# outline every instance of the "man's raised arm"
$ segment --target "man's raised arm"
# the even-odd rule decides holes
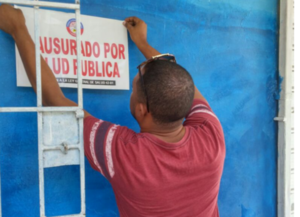
[[[25,24],[25,19],[21,10],[13,8],[11,5],[4,4],[0,6],[0,29],[9,34],[14,38],[16,44],[18,49],[29,80],[35,92],[36,90],[36,75],[35,52],[35,46],[33,42]],[[77,106],[76,103],[66,98],[60,88],[57,82],[55,77],[47,64],[41,56],[41,58],[42,97],[43,105],[46,106]],[[85,110],[85,117],[89,115]]]
[[[141,52],[145,57],[147,59],[160,54],[160,52],[155,49],[150,45],[148,44],[147,37],[147,24],[142,20],[136,17],[130,17],[126,18],[123,24],[128,30],[130,34],[130,36],[132,40],[136,45]],[[195,92],[194,99],[201,99],[206,101],[206,100],[197,88],[195,85]]]

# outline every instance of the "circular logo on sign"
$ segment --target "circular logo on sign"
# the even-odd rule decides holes
[[[67,30],[70,34],[71,35],[75,37],[76,37],[76,20],[77,19],[73,18],[69,20],[68,21],[66,25]],[[80,23],[81,25],[80,24],[81,30],[81,35],[83,34],[84,28],[82,23]]]

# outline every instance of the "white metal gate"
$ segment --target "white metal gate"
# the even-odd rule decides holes
[[[36,71],[37,103],[37,107],[26,107],[0,108],[0,112],[37,112],[38,118],[38,140],[39,174],[40,217],[45,217],[44,173],[44,168],[54,167],[66,165],[80,165],[80,179],[81,211],[79,214],[68,215],[68,217],[85,217],[85,178],[84,159],[83,136],[83,120],[84,116],[82,94],[82,86],[81,63],[80,59],[81,52],[77,52],[78,78],[78,107],[42,107],[41,73],[39,29],[39,7],[46,7],[75,10],[76,20],[76,26],[77,30],[80,30],[80,0],[75,0],[74,4],[50,2],[45,2],[36,0],[32,1],[12,0],[0,0],[0,3],[14,4],[21,5],[34,6],[35,44]],[[81,31],[76,31],[77,37],[77,51],[80,51],[80,32]],[[0,179],[0,217],[2,217],[1,206],[1,176]],[[65,126],[68,126],[66,130]]]

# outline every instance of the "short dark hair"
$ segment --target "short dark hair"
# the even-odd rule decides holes
[[[152,115],[154,121],[160,124],[168,124],[173,123],[182,119],[186,116],[190,109],[191,108],[194,96],[194,84],[193,80],[191,76],[186,69],[179,65],[175,63],[164,60],[156,60],[147,64],[144,71],[143,78],[147,94],[149,106],[149,111]],[[145,103],[146,99],[145,94],[139,77],[139,81],[137,82],[138,88],[138,95],[139,101]]]

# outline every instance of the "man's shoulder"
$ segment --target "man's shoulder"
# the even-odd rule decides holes
[[[201,159],[207,163],[211,163],[217,160],[217,159],[222,160],[218,162],[221,162],[225,157],[226,149],[224,136],[222,131],[220,132],[218,128],[213,125],[215,124],[210,123],[206,123],[208,124],[197,126],[198,127],[192,126],[188,126],[190,133],[190,135],[189,144],[193,146],[192,148],[198,152],[196,152],[200,157],[201,155]]]

